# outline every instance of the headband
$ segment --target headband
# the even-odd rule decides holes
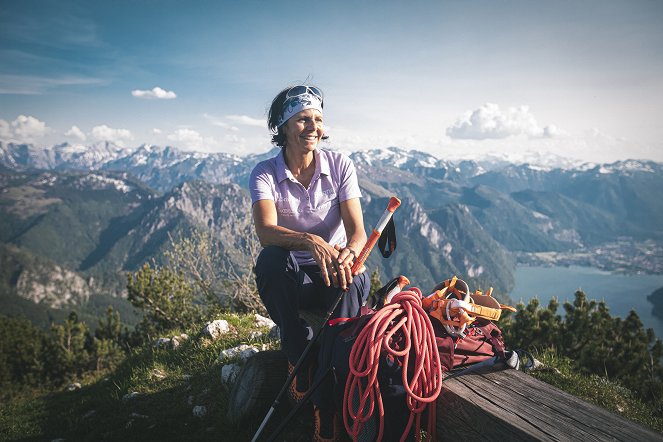
[[[323,107],[322,102],[318,96],[312,94],[307,91],[307,92],[291,97],[287,98],[283,105],[281,117],[279,119],[277,127],[281,126],[289,120],[294,115],[306,109],[315,109],[321,112]]]

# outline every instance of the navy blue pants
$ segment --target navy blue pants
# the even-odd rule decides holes
[[[275,246],[268,246],[261,251],[256,264],[256,280],[259,294],[271,318],[280,328],[282,347],[291,363],[295,364],[306,347],[308,331],[305,324],[300,321],[298,311],[302,309],[313,309],[318,308],[327,311],[338,297],[339,289],[332,286],[326,288],[318,265],[299,266],[289,250]],[[369,293],[371,280],[363,273],[354,277],[339,305],[333,313],[332,318],[357,316]]]

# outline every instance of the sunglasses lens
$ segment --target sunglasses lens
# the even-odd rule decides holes
[[[303,94],[310,93],[318,97],[322,102],[323,98],[322,93],[319,89],[315,87],[299,86],[295,86],[288,91],[285,98],[290,98],[302,95]]]
[[[314,87],[308,87],[309,91],[311,92],[316,96],[322,100],[322,93],[318,88]]]
[[[292,88],[291,88],[286,95],[287,98],[295,97],[304,94],[307,90],[306,86],[296,86]]]

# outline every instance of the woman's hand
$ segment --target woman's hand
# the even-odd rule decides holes
[[[341,288],[345,291],[349,283],[352,279],[351,270],[351,262],[349,266],[345,265],[348,253],[345,253],[346,256],[340,261],[339,258],[341,249],[337,246],[333,247],[317,235],[307,235],[310,240],[310,245],[309,250],[320,269],[323,280],[328,287],[333,283],[334,287]]]
[[[338,258],[338,262],[341,267],[345,273],[345,277],[349,284],[351,282],[354,275],[352,273],[352,267],[357,257],[356,252],[352,248],[348,247],[341,248],[339,245],[334,245],[335,249],[339,252]]]

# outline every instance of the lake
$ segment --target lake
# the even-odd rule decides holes
[[[557,297],[561,303],[557,313],[564,313],[561,305],[565,300],[573,301],[575,290],[582,289],[589,299],[604,300],[613,316],[625,317],[630,310],[635,310],[646,328],[653,328],[657,337],[663,339],[663,320],[652,315],[653,306],[646,297],[658,288],[663,287],[663,275],[628,275],[614,274],[594,268],[577,266],[563,267],[536,267],[518,266],[515,275],[515,286],[510,296],[516,303],[522,300],[526,305],[530,298],[538,297],[542,306],[546,306],[552,297]]]

